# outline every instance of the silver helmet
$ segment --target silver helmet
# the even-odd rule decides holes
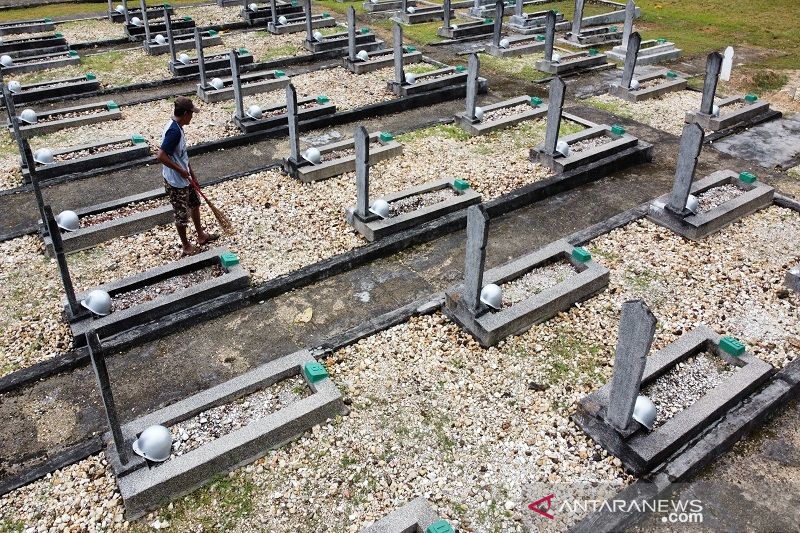
[[[43,165],[54,164],[54,157],[52,151],[48,148],[41,148],[34,151],[33,157],[35,162]]]
[[[365,50],[361,50],[356,54],[356,58],[361,61],[368,61],[369,59],[369,55],[367,51]]]
[[[497,284],[488,284],[481,289],[480,297],[480,301],[492,308],[498,310],[502,308],[502,290]]]
[[[248,8],[252,11],[257,11],[258,9],[258,7],[256,3],[250,3],[248,6]]]
[[[157,34],[154,39],[157,44],[162,45],[166,44],[166,38],[161,34]]]
[[[379,199],[373,202],[369,208],[369,212],[373,213],[383,219],[389,218],[390,211],[388,202],[383,199]]]
[[[630,84],[629,89],[633,91],[638,90],[640,86],[640,82],[636,79],[632,78],[630,82]]]
[[[263,115],[261,108],[258,105],[254,104],[249,106],[245,114],[249,117],[255,120],[261,119]]]
[[[286,16],[281,16],[278,18],[278,22],[280,25],[284,25],[288,23],[288,20]]]
[[[484,116],[484,112],[482,108],[477,106],[476,106],[474,110],[474,114],[476,119],[480,122],[482,121]]]
[[[323,40],[324,38],[323,34],[319,31],[315,31],[314,33],[313,31],[313,36],[314,40],[319,42]]]
[[[189,63],[190,61],[190,57],[185,53],[181,53],[178,57],[178,61],[183,64],[185,65]]]
[[[136,454],[141,456],[150,461],[159,462],[167,461],[171,453],[172,443],[172,437],[169,429],[161,425],[153,425],[144,430],[133,444],[133,449]]]
[[[510,43],[509,39],[505,38],[504,38],[499,41],[499,47],[503,49],[508,49],[510,45]]]
[[[551,62],[556,63],[560,62],[561,58],[560,54],[555,52],[554,52],[551,57]]]
[[[698,198],[694,195],[690,194],[687,198],[686,207],[691,213],[696,214],[699,208],[699,202]]]
[[[93,313],[99,316],[105,316],[111,313],[111,298],[108,292],[98,289],[96,289],[91,291],[85,299],[81,301],[81,305],[88,309]]]
[[[714,117],[719,117],[720,113],[720,109],[718,105],[714,104],[712,106],[711,116]]]
[[[314,164],[318,164],[322,162],[322,156],[319,150],[314,147],[310,147],[303,153],[303,157],[307,160]]]
[[[142,20],[138,17],[132,17],[130,20],[130,22],[133,26],[140,27],[142,26]]]
[[[650,399],[643,395],[639,395],[636,400],[632,417],[637,422],[644,426],[648,431],[652,431],[656,419],[657,413],[656,407]]]
[[[117,13],[124,14],[125,10],[124,6],[121,4],[120,4],[116,6],[115,10]]]
[[[569,157],[571,151],[569,145],[566,141],[559,140],[556,145],[556,151],[560,154],[565,157]]]
[[[28,124],[36,124],[38,120],[37,113],[33,109],[27,108],[20,113],[19,119]]]
[[[410,84],[414,84],[416,80],[416,75],[413,73],[406,73],[405,76],[406,83]]]
[[[21,86],[20,82],[16,80],[13,80],[8,83],[8,87],[11,92],[15,94],[17,94],[21,92]]]
[[[11,56],[7,54],[3,54],[0,58],[0,64],[2,64],[2,66],[9,67],[13,66],[14,62]]]
[[[412,6],[411,6],[407,8],[407,12],[410,14],[414,14],[416,12],[416,8]]]
[[[54,217],[57,225],[60,228],[67,231],[77,231],[80,227],[79,218],[76,212],[70,210],[66,210],[61,212]]]
[[[222,79],[217,77],[215,77],[210,81],[210,85],[215,89],[219,90],[223,88],[224,87],[224,83]]]

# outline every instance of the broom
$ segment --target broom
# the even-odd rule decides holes
[[[202,197],[209,207],[214,215],[220,226],[225,232],[229,234],[233,233],[233,225],[228,217],[210,201],[202,191],[198,183],[193,176],[190,181],[195,191]]]

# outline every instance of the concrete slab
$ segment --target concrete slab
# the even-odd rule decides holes
[[[284,74],[279,76],[277,71],[264,71],[245,73],[240,74],[242,96],[246,96],[264,93],[285,88],[290,82],[290,78]],[[199,83],[197,86],[197,95],[205,102],[213,103],[234,98],[234,91],[231,76],[221,78],[223,82],[223,88],[218,90],[210,86],[202,87]]]
[[[191,32],[195,28],[196,23],[188,17],[171,19],[171,26],[175,37]],[[123,24],[125,34],[133,40],[143,40],[146,34],[144,26],[135,26],[131,24]],[[166,26],[165,22],[156,22],[149,20],[149,26],[151,35],[160,33],[166,35]]]
[[[572,152],[567,158],[560,155],[555,157],[543,151],[543,144],[531,150],[531,160],[536,161],[557,172],[564,172],[612,155],[638,145],[639,142],[637,138],[627,133],[619,135],[614,133],[609,125],[595,125],[576,133],[559,139],[572,146],[583,141],[595,138],[605,137],[607,141],[602,144],[579,152]]]
[[[368,61],[363,61],[357,60],[352,63],[347,55],[343,59],[343,66],[355,74],[361,74],[391,67],[394,63],[394,54],[393,50],[387,50],[370,53]],[[414,50],[414,51],[403,53],[403,65],[410,64],[419,63],[423,61],[423,56],[421,52]]]
[[[323,158],[322,163],[314,165],[304,159],[300,162],[293,162],[290,158],[284,159],[284,169],[291,177],[306,183],[322,180],[355,170],[355,151],[350,155],[326,161],[325,155],[344,150],[354,150],[354,140],[350,139],[317,147]],[[394,140],[384,143],[379,141],[379,131],[370,135],[371,144],[370,149],[370,164],[401,155],[403,150],[402,145]]]
[[[287,16],[287,24],[275,24],[271,21],[268,21],[267,28],[270,33],[279,35],[283,34],[298,33],[306,31],[305,15]],[[337,25],[336,21],[333,17],[321,15],[312,16],[312,29],[316,29],[328,27],[333,27]]]
[[[398,96],[405,96],[422,93],[444,87],[463,84],[466,84],[468,75],[466,71],[459,71],[452,67],[446,67],[423,74],[417,75],[415,83],[411,84],[407,83],[401,85],[393,81],[388,81],[388,88]],[[484,78],[478,78],[479,88],[479,93],[483,94],[488,91],[488,81]]]
[[[747,103],[743,97],[729,97],[716,102],[720,109],[719,116],[715,117],[695,111],[686,113],[685,122],[690,123],[697,123],[705,130],[710,130],[715,131],[727,128],[761,115],[769,112],[769,102],[758,100],[752,103]],[[739,104],[744,104],[744,107],[730,112],[726,112],[726,107]]]
[[[75,51],[70,51],[65,53],[61,52],[56,53],[31,56],[15,59],[12,66],[0,66],[0,74],[6,76],[23,73],[33,72],[67,66],[80,64],[80,58]]]
[[[688,81],[680,76],[668,77],[665,70],[665,72],[642,76],[634,76],[641,84],[655,80],[661,80],[661,83],[650,87],[631,90],[618,84],[611,85],[609,92],[612,95],[630,102],[636,102],[660,97],[668,93],[686,89]]]
[[[418,497],[366,528],[362,530],[362,533],[415,533],[419,532],[426,533],[431,525],[441,520],[437,514],[431,507],[428,501],[423,497]]]
[[[404,12],[398,12],[391,19],[402,24],[409,25],[428,22],[438,21],[444,19],[444,10],[442,6],[421,7],[417,6],[415,9],[414,13]],[[455,11],[451,8],[450,13],[451,18],[455,16]]]
[[[488,36],[492,34],[493,30],[493,24],[485,21],[485,20],[452,25],[448,28],[440,27],[437,31],[437,35],[449,39],[456,40],[473,37],[482,36]]]
[[[107,121],[120,119],[122,116],[119,107],[109,107],[108,102],[100,102],[37,112],[38,123],[29,125],[20,124],[19,131],[22,138],[27,139],[39,135],[43,135],[69,128],[83,126]],[[65,115],[71,113],[88,113],[69,118],[51,119],[60,115]]]
[[[599,53],[592,56],[587,52],[579,52],[575,53],[563,53],[559,62],[548,61],[544,60],[537,61],[536,68],[540,71],[555,75],[561,75],[569,73],[573,73],[588,69],[592,69],[605,66],[611,67],[614,65],[607,63],[605,54]]]
[[[84,77],[59,79],[29,84],[22,84],[20,92],[14,94],[13,97],[15,104],[33,103],[42,100],[87,94],[97,92],[100,88],[100,83],[95,79],[88,79]],[[0,96],[0,102],[5,102],[1,94]]]
[[[362,6],[365,12],[370,13],[375,13],[391,11],[393,12],[402,8],[402,0],[374,0],[372,1],[367,1],[363,2]],[[406,5],[409,7],[416,7],[417,3],[416,0],[407,0]]]
[[[682,50],[676,48],[674,43],[668,41],[662,42],[655,40],[646,40],[641,42],[639,53],[637,55],[637,65],[651,65],[675,59],[682,55]],[[614,47],[611,51],[606,52],[609,58],[615,61],[624,62],[627,51],[622,45]]]
[[[493,43],[489,43],[486,48],[487,53],[493,56],[502,58],[511,57],[517,57],[528,54],[541,52],[545,49],[544,35],[537,35],[535,36],[508,36],[503,38],[509,42],[509,46],[505,48],[500,47],[496,47]]]
[[[718,206],[706,212],[695,215],[690,215],[682,218],[665,208],[669,198],[669,194],[659,197],[650,204],[648,218],[661,225],[666,227],[688,239],[697,241],[739,220],[745,216],[770,205],[774,196],[774,188],[757,181],[751,184],[745,182],[740,179],[738,173],[728,170],[720,170],[692,184],[691,194],[698,195],[712,188],[727,184],[731,184],[745,192],[741,195]]]
[[[313,53],[319,53],[334,50],[339,50],[346,51],[348,47],[348,36],[346,32],[327,35],[320,41],[313,41],[304,40],[303,44],[305,48]],[[378,39],[372,31],[365,33],[356,33],[356,51],[366,50],[368,52],[384,49],[384,41]]]
[[[755,162],[762,167],[787,169],[800,164],[800,117],[784,117],[779,119],[753,126],[742,132],[715,141],[711,146],[718,151]]]
[[[193,34],[186,34],[175,36],[173,46],[176,51],[194,50],[196,46],[195,40]],[[170,47],[168,43],[160,44],[153,40],[149,42],[143,42],[143,47],[148,55],[161,55],[170,53]],[[202,44],[203,48],[221,45],[222,41],[221,36],[216,32],[205,31],[201,34]]]
[[[15,34],[32,33],[37,33],[54,31],[55,27],[54,22],[49,18],[41,18],[43,19],[38,19],[19,21],[7,22],[0,24],[0,36]]]
[[[264,116],[260,119],[256,120],[246,116],[242,120],[234,115],[234,122],[244,133],[250,133],[270,129],[287,124],[288,120],[286,112],[286,103],[281,104],[276,104],[263,108],[262,111]],[[303,107],[306,104],[312,104],[317,101],[313,98],[308,98],[297,101],[300,107],[298,114],[299,121],[304,121],[323,116],[332,116],[336,113],[337,107],[331,103],[319,104]]]
[[[531,13],[523,13],[522,16],[512,15],[509,20],[506,26],[509,30],[526,35],[540,34],[544,32],[546,17],[548,10]],[[565,20],[564,14],[560,12],[556,14],[556,24],[563,23]]]
[[[480,135],[518,124],[524,121],[539,118],[546,115],[549,107],[543,103],[536,106],[531,104],[531,97],[527,95],[523,95],[511,99],[502,101],[492,104],[481,106],[484,114],[503,109],[526,104],[531,107],[530,109],[515,115],[492,120],[486,119],[480,122],[473,123],[469,117],[462,113],[456,115],[456,122],[464,129],[473,135]]]
[[[171,16],[174,14],[174,8],[168,4],[158,4],[158,5],[147,6],[147,14],[149,20],[151,18],[155,19],[163,16],[165,8]],[[124,13],[116,12],[118,11],[114,10],[109,12],[109,17],[113,23],[125,23],[125,18]],[[129,18],[135,17],[142,18],[142,13],[141,8],[134,8],[128,7]]]
[[[205,57],[205,68],[207,73],[215,71],[230,71],[230,58],[228,53]],[[168,67],[171,73],[176,76],[186,76],[194,74],[199,74],[199,67],[196,57],[191,59],[185,64],[178,62],[174,63],[171,61],[168,62]],[[239,49],[238,56],[240,66],[252,64],[254,60],[253,56],[249,52]]]

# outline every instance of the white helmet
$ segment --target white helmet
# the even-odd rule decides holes
[[[125,10],[124,6],[121,4],[120,4],[116,6],[115,10],[117,13],[124,14]]]
[[[502,290],[497,284],[488,284],[481,289],[480,297],[480,301],[492,308],[498,310],[502,308]]]
[[[223,88],[224,87],[224,83],[222,79],[217,77],[215,77],[210,81],[210,85],[215,89],[219,90]]]
[[[499,43],[499,47],[505,49],[509,48],[510,44],[510,41],[506,38],[502,38]]]
[[[314,33],[313,31],[313,36],[314,40],[318,41],[322,41],[324,37],[322,33],[319,31],[315,31]]]
[[[383,199],[378,199],[372,203],[372,204],[369,208],[369,212],[373,213],[383,219],[389,218],[389,204]]]
[[[714,104],[712,106],[711,116],[714,117],[718,117],[720,113],[720,109],[718,105]]]
[[[261,108],[258,105],[254,104],[250,105],[245,113],[246,115],[255,120],[261,119],[263,115]]]
[[[559,140],[556,145],[556,152],[560,153],[561,155],[565,157],[569,157],[570,153],[570,148],[568,143],[562,140]]]
[[[154,39],[157,44],[162,45],[166,44],[166,38],[161,34],[157,34]]]
[[[81,301],[81,305],[89,310],[93,313],[100,316],[107,316],[111,311],[111,304],[112,306],[111,298],[108,292],[98,289],[96,289],[91,291],[85,299]]]
[[[691,194],[687,196],[686,209],[693,213],[693,214],[697,214],[699,207],[699,202],[698,198],[694,195]]]
[[[415,7],[411,6],[407,8],[407,12],[410,14],[414,14],[416,11]]]
[[[480,107],[476,106],[474,110],[474,113],[475,117],[479,122],[483,120],[484,114],[484,110]]]
[[[551,62],[556,63],[560,62],[561,57],[559,53],[554,52],[552,55],[551,60]]]
[[[136,454],[141,456],[150,461],[161,462],[166,461],[169,457],[171,453],[172,443],[172,437],[169,429],[161,425],[153,425],[144,430],[133,444],[133,449]]]
[[[70,210],[66,210],[61,212],[55,216],[55,220],[58,227],[67,231],[77,231],[80,227],[79,218],[76,212]]]
[[[189,63],[190,59],[190,57],[185,53],[181,53],[178,58],[179,62],[185,65]]]
[[[280,16],[278,19],[278,23],[281,25],[283,25],[287,24],[288,20],[285,16]]]
[[[130,19],[130,23],[134,26],[135,26],[139,27],[142,26],[142,22],[140,18],[138,17],[133,17]]]
[[[33,157],[35,162],[40,164],[47,165],[54,163],[54,157],[52,151],[48,148],[40,148],[34,152]]]
[[[13,80],[8,83],[8,87],[11,92],[16,94],[20,92],[21,92],[21,84],[17,80]]]
[[[405,76],[406,82],[409,84],[414,84],[416,80],[416,75],[412,73],[406,73]]]
[[[369,60],[369,56],[367,51],[365,50],[361,50],[356,54],[356,58],[360,60],[361,61],[367,61]]]
[[[4,54],[0,57],[0,64],[2,64],[2,66],[9,67],[13,66],[14,62],[10,55]]]
[[[632,78],[630,83],[629,90],[630,90],[634,91],[639,89],[640,85],[640,83],[637,79],[633,78]]]
[[[29,124],[37,124],[38,118],[36,113],[33,109],[27,108],[20,113],[19,119]]]
[[[317,164],[321,163],[322,159],[322,155],[318,149],[314,147],[309,147],[303,154],[304,158],[309,161],[313,164]]]
[[[248,7],[251,11],[257,11],[258,7],[256,3],[255,2],[249,4]]]
[[[643,395],[639,395],[636,400],[632,417],[636,421],[645,427],[648,431],[652,431],[656,419],[657,413],[656,407],[650,399]]]

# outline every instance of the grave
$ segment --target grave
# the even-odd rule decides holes
[[[496,0],[473,0],[473,5],[468,10],[468,15],[477,18],[481,18],[492,17],[496,10]],[[515,7],[518,3],[521,7],[525,2],[516,2],[513,0],[499,0],[503,7]]]
[[[580,401],[574,419],[582,430],[611,454],[621,460],[626,470],[638,476],[647,474],[683,447],[704,430],[723,418],[730,408],[746,398],[764,382],[773,371],[772,366],[745,351],[745,346],[732,337],[722,337],[707,327],[702,325],[680,337],[670,345],[648,357],[653,335],[655,320],[642,301],[624,303],[612,381]],[[720,375],[720,382],[707,390],[692,403],[676,413],[649,432],[644,426],[632,419],[634,404],[640,393],[670,371],[676,371],[679,363],[687,364],[700,354],[714,364],[725,365],[731,369],[728,375]]]
[[[468,22],[456,25],[451,25],[451,0],[444,0],[443,5],[443,25],[437,31],[437,35],[448,39],[455,40],[490,35],[493,30],[493,21],[487,18],[473,22]]]
[[[143,23],[145,30],[145,36],[143,42],[143,47],[148,55],[159,55],[179,51],[188,50],[196,46],[197,40],[202,39],[201,43],[203,47],[214,46],[222,44],[221,36],[214,30],[206,30],[201,32],[196,26],[194,32],[177,35],[174,32],[171,24],[166,24],[167,17],[170,17],[169,13],[163,12],[165,22],[166,38],[163,34],[154,35],[150,28],[148,15],[145,9],[145,0],[140,0],[141,6],[140,11],[144,12]]]
[[[463,67],[445,67],[422,74],[414,75],[413,79],[407,75],[399,61],[395,58],[395,79],[388,82],[388,89],[398,96],[407,96],[426,92],[445,87],[460,85],[467,82],[468,74]],[[488,83],[486,79],[478,77],[478,94],[485,94],[488,90]]]
[[[698,124],[705,130],[715,131],[729,128],[747,121],[755,120],[764,115],[774,115],[770,111],[769,102],[759,101],[756,95],[750,94],[740,97],[723,98],[716,102],[718,113],[714,112],[716,89],[722,65],[722,55],[716,51],[708,55],[701,107],[698,111],[687,112],[685,122]]]
[[[363,2],[362,6],[365,12],[370,13],[377,13],[391,11],[393,12],[401,9],[404,0],[368,0]],[[417,7],[417,0],[405,0],[406,9],[409,7]]]
[[[265,364],[221,384],[136,419],[120,427],[112,423],[111,432],[103,437],[107,444],[106,453],[115,474],[126,511],[126,518],[132,520],[207,483],[214,477],[250,463],[263,456],[270,450],[278,448],[296,439],[313,427],[348,412],[340,392],[328,375],[323,365],[319,364],[309,350],[302,350]],[[131,444],[145,428],[155,424],[171,427],[192,419],[216,407],[232,403],[293,377],[302,379],[307,395],[273,412],[251,419],[244,425],[182,454],[173,453],[164,463],[153,463],[130,453]]]
[[[225,53],[212,55],[207,57],[203,56],[204,70],[207,75],[209,72],[224,73],[229,72],[230,67],[229,54]],[[198,57],[190,58],[184,63],[179,61],[177,59],[169,61],[169,70],[176,76],[185,76],[199,74],[200,70]],[[234,51],[237,54],[240,67],[246,65],[252,64],[254,61],[252,54],[244,48],[240,48]]]
[[[504,11],[503,2],[498,0],[495,9],[493,27],[492,41],[486,49],[487,53],[493,56],[500,57],[515,57],[527,54],[539,52],[543,50],[545,45],[543,36],[539,35],[535,36],[512,36],[502,37],[502,24]]]
[[[167,316],[249,285],[249,272],[238,263],[238,258],[223,248],[215,248],[192,256],[93,288],[107,292],[112,297],[112,311],[106,316],[77,317],[70,321],[70,326],[76,345],[80,346],[85,340],[85,334],[92,329],[103,339]],[[168,280],[193,275],[197,277],[184,282],[185,287],[179,287],[172,293],[160,286]],[[76,296],[79,301],[86,299],[91,291],[87,291]]]
[[[467,213],[467,240],[464,284],[446,291],[444,313],[468,332],[484,347],[493,346],[508,336],[521,334],[535,324],[543,322],[579,302],[587,299],[605,289],[609,282],[609,270],[591,260],[591,255],[581,248],[575,248],[564,240],[555,241],[529,254],[504,265],[484,272],[489,219],[484,207],[479,205],[469,207]],[[522,288],[523,293],[516,301],[503,296],[502,309],[492,309],[480,300],[482,289],[488,284],[498,284],[502,290],[516,280],[520,280],[536,269],[544,269],[557,263],[572,274],[562,280],[556,278],[551,286],[537,292],[535,288],[528,289]]]
[[[13,58],[21,58],[48,54],[68,52],[69,48],[66,40],[61,33],[55,33],[51,35],[29,38],[7,39],[0,40],[0,54],[8,55]]]
[[[351,6],[348,10],[348,54],[343,59],[343,66],[355,74],[361,74],[389,67],[395,63],[395,58],[398,58],[401,65],[408,64],[418,63],[423,61],[422,53],[412,46],[403,46],[402,28],[396,21],[393,25],[393,48],[389,50],[384,50],[368,53],[366,60],[358,56],[358,52],[356,47],[355,18],[354,10]]]
[[[618,44],[622,42],[623,34],[617,25],[608,26],[606,25],[625,21],[628,15],[627,6],[616,2],[601,1],[596,3],[616,8],[614,12],[583,18],[583,12],[586,0],[576,0],[570,31],[562,41],[574,47],[585,48],[601,45]],[[640,9],[633,6],[631,14],[632,20],[640,15]],[[583,29],[584,26],[602,26],[589,29]]]
[[[365,127],[361,126],[355,131],[355,166],[357,193],[357,206],[346,210],[346,219],[361,235],[371,242],[409,228],[413,227],[481,202],[481,196],[469,187],[464,180],[442,179],[409,188],[381,197],[388,205],[388,215],[385,219],[370,211],[369,190],[369,166],[374,162],[370,156],[370,147],[372,141]]]
[[[175,36],[177,36],[189,33],[195,28],[196,24],[189,16],[185,16],[176,20],[171,20],[171,16],[168,12],[164,18],[164,22],[149,23],[149,32],[152,34],[166,33],[167,29],[167,22],[168,18],[171,25],[171,29]],[[132,40],[141,40],[145,39],[146,33],[144,24],[138,26],[131,24],[124,25],[126,35]]]
[[[16,34],[39,33],[54,31],[55,26],[51,18],[42,18],[41,19],[37,19],[18,21],[0,23],[0,36]]]
[[[556,24],[556,15],[551,11],[546,14],[545,29],[544,59],[536,63],[536,69],[551,74],[558,75],[586,70],[611,67],[611,64],[607,63],[605,55],[594,51],[572,53],[568,51],[562,51],[558,54],[554,53],[554,48]]]
[[[425,5],[414,2],[412,6],[407,0],[401,0],[400,5],[398,10],[391,19],[397,22],[409,25],[440,20],[444,20],[444,6],[436,5]],[[455,16],[455,12],[451,9],[449,17]]]
[[[785,284],[787,287],[795,292],[800,293],[800,265],[797,265],[787,271],[785,279]]]
[[[637,56],[637,63],[641,65],[650,65],[674,59],[681,56],[682,51],[676,48],[674,43],[670,42],[663,38],[653,40],[640,41],[640,47]],[[613,48],[607,55],[612,59],[618,61],[625,61],[630,37],[633,32],[633,25],[636,14],[636,8],[633,0],[628,0],[625,13],[626,13],[621,44]]]
[[[428,501],[423,497],[418,497],[366,528],[362,533],[453,533],[454,530],[446,520],[441,519],[431,507]]]
[[[195,39],[200,81],[197,86],[197,94],[204,102],[216,102],[236,98],[237,110],[241,107],[241,98],[245,96],[264,93],[283,88],[289,83],[289,77],[281,70],[259,71],[244,74],[240,73],[238,57],[235,53],[231,52],[228,58],[236,63],[231,63],[231,68],[236,67],[235,73],[228,77],[218,78],[219,81],[215,82],[218,86],[211,85],[211,80],[206,75],[203,48],[199,41],[198,30],[196,30]],[[237,111],[236,115],[241,119],[244,115]]]
[[[76,65],[80,63],[80,58],[77,52],[73,50],[69,50],[65,52],[48,53],[16,58],[10,66],[0,65],[0,75],[5,76],[13,74],[33,72],[62,67],[70,65]]]
[[[113,0],[108,0],[108,17],[111,21],[116,23],[129,22],[130,18],[138,16],[141,20],[145,16],[154,16],[162,14],[166,9],[170,14],[174,14],[174,8],[169,4],[157,4],[148,6],[143,16],[142,8],[127,9],[127,0],[125,0],[120,4],[123,8],[120,12],[113,5]]]
[[[635,102],[658,97],[668,93],[685,89],[687,85],[687,80],[679,76],[674,71],[666,71],[640,76],[634,80],[634,72],[638,61],[641,38],[638,32],[634,32],[629,39],[626,58],[624,65],[621,83],[611,85],[609,94],[631,102]]]
[[[32,103],[44,100],[68,97],[78,95],[85,95],[97,92],[100,88],[100,84],[93,73],[88,73],[86,76],[53,80],[29,84],[21,84],[20,89],[14,96],[15,102],[19,104]]]
[[[652,152],[652,146],[625,132],[624,128],[616,125],[612,126],[588,123],[588,128],[560,139],[558,137],[562,116],[563,103],[566,86],[561,78],[555,77],[550,84],[550,96],[547,114],[547,127],[544,144],[531,150],[531,160],[561,173],[610,157],[618,158],[616,164],[619,169],[641,161],[650,159]],[[559,141],[566,143],[568,149],[565,154],[562,146],[559,150]],[[628,153],[628,149],[636,147],[636,152],[632,154]]]
[[[546,10],[529,13],[523,13],[523,2],[517,2],[515,5],[515,12],[510,18],[507,26],[509,30],[525,35],[529,35],[542,33],[545,26],[547,13],[551,10]],[[554,10],[556,18],[556,28],[566,26],[564,14]]]
[[[270,19],[267,26],[269,32],[273,34],[280,34],[297,33],[307,30],[306,20],[308,15],[303,11],[293,14],[279,15],[275,0],[271,0],[270,9],[271,21]],[[333,27],[337,25],[336,20],[327,13],[316,15],[309,11],[311,18],[311,29],[317,29],[327,27]]]
[[[306,38],[303,43],[305,48],[313,53],[319,53],[340,50],[345,53],[349,53],[353,48],[350,36],[352,29],[348,29],[348,32],[340,32],[323,36],[321,34],[319,39],[315,38],[311,19],[306,18],[305,22],[306,32]],[[362,51],[371,52],[384,49],[384,41],[379,39],[366,27],[362,27],[355,36],[355,50],[358,52]],[[306,0],[306,8],[310,13],[311,0]]]
[[[250,9],[254,3],[247,0],[242,0],[241,15],[250,26],[262,25],[270,23],[277,26],[279,17],[284,16],[294,22],[298,20],[305,21],[305,13],[311,13],[309,0],[305,8],[298,0],[293,0],[289,2],[281,0],[270,0],[270,7],[259,7],[256,3],[256,10]]]
[[[118,104],[112,101],[106,101],[80,105],[57,109],[51,109],[37,112],[37,123],[33,124],[20,125],[19,132],[22,137],[26,139],[36,136],[55,132],[63,129],[88,125],[122,118]],[[9,120],[9,129],[12,126]]]
[[[479,113],[476,105],[477,95],[479,88],[478,78],[479,68],[479,59],[477,54],[471,54],[468,63],[468,73],[466,103],[466,111],[455,116],[456,123],[463,129],[473,135],[479,135],[517,124],[524,121],[543,116],[547,113],[547,107],[539,98],[535,98],[525,95],[491,104],[482,106]],[[517,110],[520,106],[523,110]]]

